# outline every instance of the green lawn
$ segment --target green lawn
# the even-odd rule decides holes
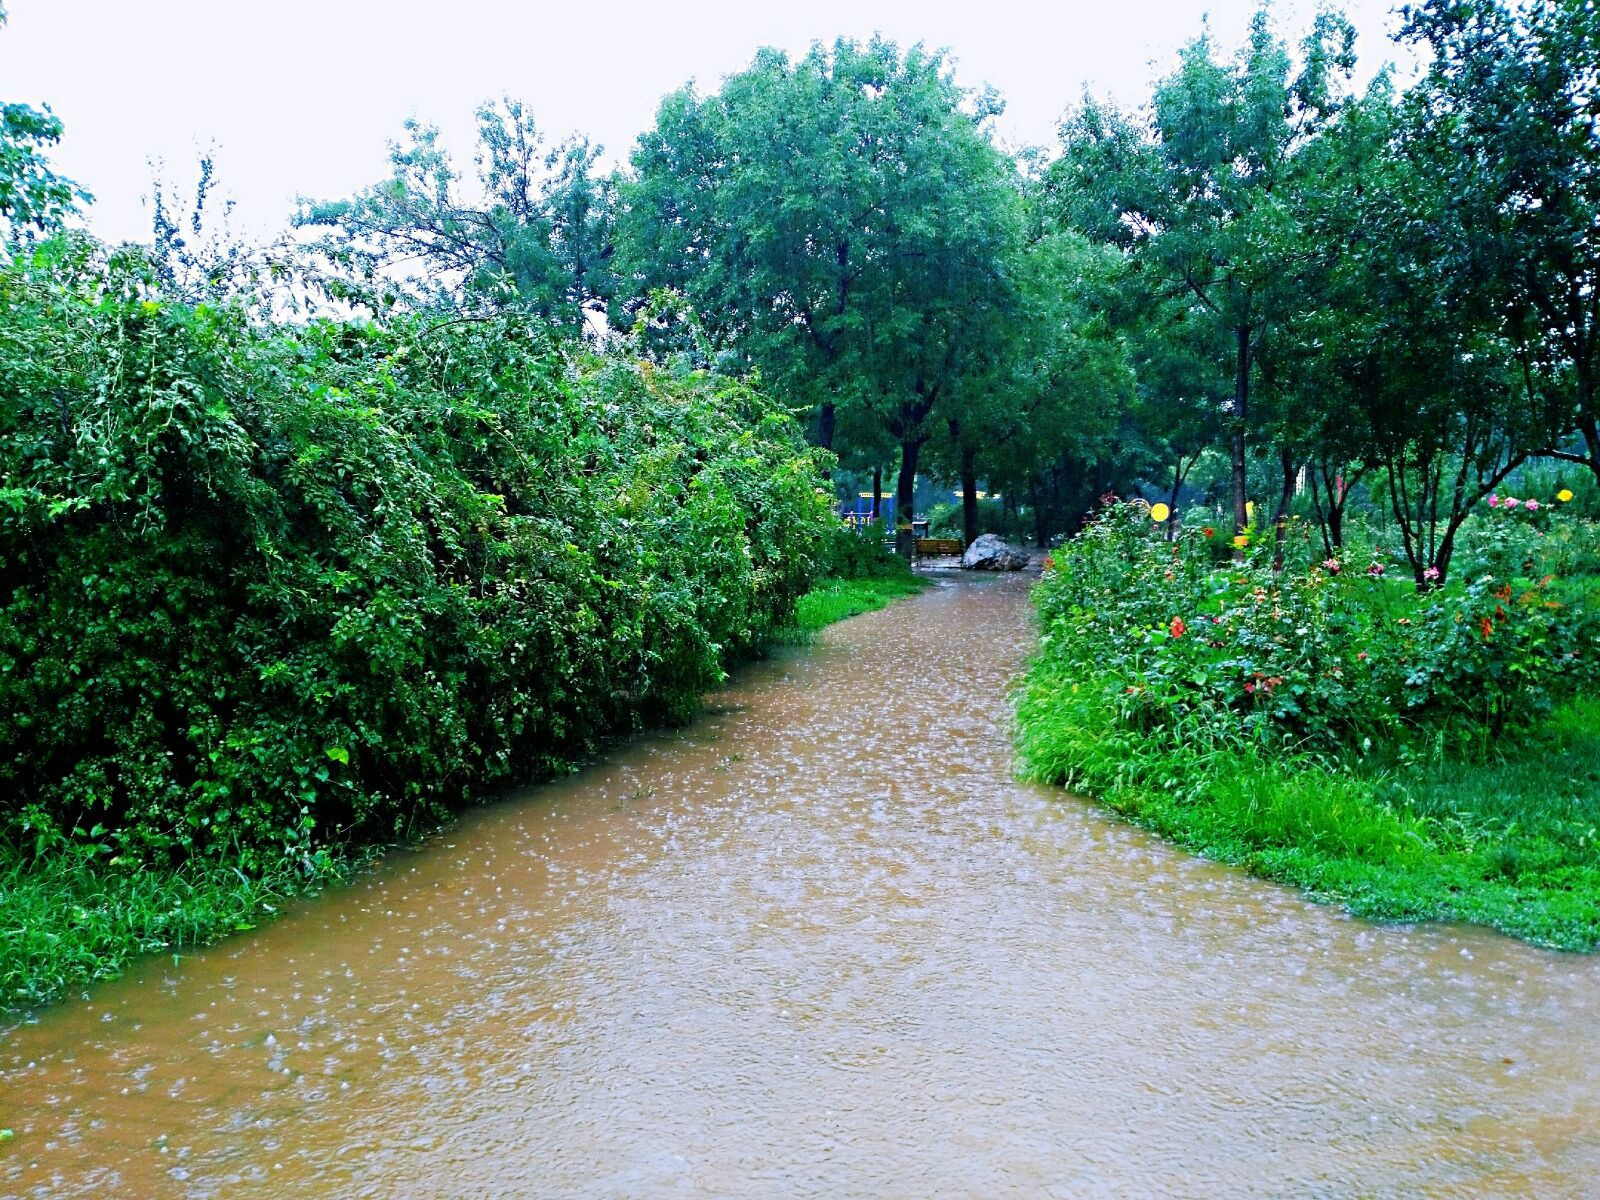
[[[803,642],[828,625],[863,613],[881,609],[898,599],[918,593],[929,585],[925,580],[907,571],[886,576],[857,579],[823,581],[801,598],[797,606],[795,624],[790,634],[790,641]]]

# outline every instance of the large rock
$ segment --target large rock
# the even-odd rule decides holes
[[[1014,571],[1023,569],[1029,562],[1028,555],[1011,547],[996,535],[986,534],[974,540],[962,556],[961,567],[967,570],[1002,571]]]

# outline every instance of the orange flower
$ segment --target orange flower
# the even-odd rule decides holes
[[[1169,626],[1170,636],[1176,639],[1182,637],[1186,631],[1187,627],[1181,617],[1174,617]]]
[[[1482,617],[1479,622],[1482,635],[1486,641],[1491,639],[1493,628],[1490,618],[1486,617]]]

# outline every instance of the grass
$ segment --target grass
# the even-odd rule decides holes
[[[1551,948],[1592,951],[1600,945],[1600,699],[1574,698],[1529,740],[1482,761],[1357,761],[1338,767],[1215,741],[1175,727],[1139,732],[1120,725],[1096,688],[1077,685],[1058,665],[1041,658],[1023,685],[1018,711],[1019,756],[1026,776],[1093,796],[1121,814],[1192,850],[1296,887],[1362,917],[1390,921],[1457,920],[1481,924]]]
[[[827,625],[864,613],[881,609],[898,599],[918,593],[928,586],[927,581],[907,571],[860,579],[832,579],[821,582],[798,601],[794,625],[783,640],[803,644]]]
[[[68,845],[40,852],[0,845],[0,1012],[43,1004],[95,981],[119,975],[134,958],[156,953],[176,953],[209,943],[272,918],[287,901],[349,878],[372,853],[354,848],[285,858],[263,870],[246,871],[227,861],[195,861],[167,871],[115,864],[106,854]],[[875,578],[823,581],[798,602],[795,626],[780,640],[802,645],[825,626],[923,590],[927,583],[906,571]]]
[[[337,860],[328,855],[282,860],[263,874],[250,875],[229,862],[193,862],[169,871],[112,865],[93,854],[68,846],[36,856],[8,848],[0,854],[0,1010],[46,1002],[86,983],[118,975],[133,958],[153,952],[188,950],[271,918],[287,900],[348,877],[356,868],[355,860]]]

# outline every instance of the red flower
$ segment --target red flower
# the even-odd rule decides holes
[[[1182,637],[1186,631],[1187,627],[1181,617],[1174,617],[1169,626],[1170,636],[1176,639]]]
[[[1208,539],[1215,537],[1215,527],[1205,526],[1202,531],[1204,537]]]
[[[1491,621],[1487,616],[1480,618],[1480,630],[1484,639],[1487,641],[1491,638],[1493,630],[1493,626]]]
[[[1044,561],[1043,566],[1044,571],[1048,572],[1055,568],[1055,564],[1052,556],[1047,556]]]

